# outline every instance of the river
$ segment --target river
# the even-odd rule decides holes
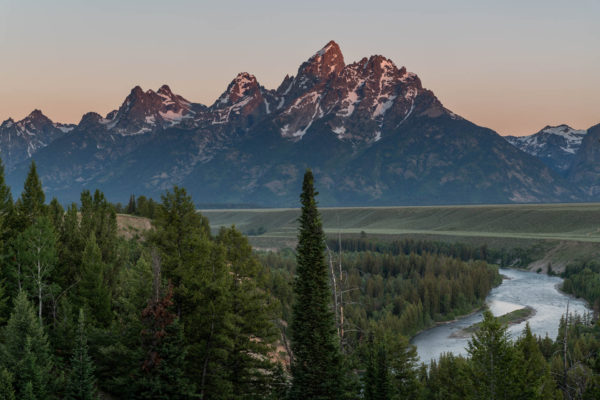
[[[543,336],[547,334],[554,340],[557,335],[560,318],[565,312],[569,300],[569,313],[576,312],[582,314],[589,311],[586,304],[583,300],[573,298],[559,291],[556,287],[562,283],[561,278],[531,272],[509,269],[500,269],[500,273],[509,278],[503,280],[502,284],[492,290],[485,300],[494,316],[499,316],[514,310],[529,306],[537,312],[528,321],[534,334]],[[437,359],[443,352],[466,355],[466,349],[469,338],[451,337],[452,334],[482,320],[482,312],[478,312],[459,320],[432,328],[421,333],[414,337],[411,342],[417,347],[418,354],[421,360],[427,363],[432,359]],[[509,326],[508,331],[514,339],[522,333],[526,322]]]

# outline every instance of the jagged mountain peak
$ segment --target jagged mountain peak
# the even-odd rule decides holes
[[[14,123],[15,123],[13,119],[9,117],[7,120],[3,121],[1,125],[0,124],[0,129],[7,128],[8,128],[14,125]]]
[[[307,89],[314,84],[325,81],[332,76],[339,74],[345,67],[344,57],[338,44],[334,41],[330,41],[300,66],[298,70],[296,83],[301,87]]]
[[[35,129],[38,129],[44,126],[54,124],[48,117],[44,115],[42,111],[38,109],[34,109],[30,114],[20,121],[17,122],[18,125],[23,125],[23,126],[27,125]]]
[[[170,88],[167,84],[163,84],[158,90],[157,93],[160,95],[168,96],[169,97],[173,97],[174,95]]]
[[[260,95],[260,86],[255,76],[246,72],[240,72],[230,83],[225,91],[215,102],[212,107],[215,108],[220,108],[224,106],[228,106],[236,103],[248,96],[255,97]]]
[[[163,128],[174,125],[180,122],[189,115],[190,117],[194,114],[191,103],[182,97],[173,93],[168,85],[162,85],[157,92],[151,89],[145,91],[139,86],[135,86],[125,100],[119,109],[108,114],[106,118],[108,120],[107,127],[114,130],[118,133],[125,135],[129,135],[140,134],[152,131],[158,128]]]
[[[137,85],[131,89],[130,94],[128,97],[139,98],[144,96],[144,90],[138,85]]]
[[[48,119],[47,118],[40,109],[35,109],[25,118],[33,119],[44,118]]]
[[[554,126],[548,125],[538,132],[538,135],[542,133],[556,135],[564,137],[568,139],[570,138],[574,140],[578,140],[576,138],[586,133],[586,130],[578,130],[573,128],[566,124],[561,124]]]
[[[571,168],[575,156],[581,147],[584,138],[587,132],[586,130],[578,130],[564,124],[554,126],[548,125],[536,133],[531,135],[518,137],[514,136],[506,136],[505,139],[510,143],[521,150],[538,158],[552,168],[560,173],[564,173]]]
[[[26,163],[36,149],[49,143],[48,147],[34,155],[50,193],[65,195],[66,190],[79,195],[81,187],[99,187],[118,200],[122,193],[134,191],[155,196],[173,184],[187,185],[202,202],[240,202],[279,206],[293,205],[302,171],[308,166],[317,171],[325,199],[330,205],[371,204],[375,205],[441,203],[535,201],[567,201],[578,198],[578,191],[535,158],[512,147],[491,130],[482,128],[456,116],[444,108],[431,91],[422,88],[419,78],[382,55],[373,55],[347,65],[338,44],[331,41],[301,65],[296,76],[286,76],[277,91],[265,89],[251,73],[238,73],[211,107],[189,102],[163,84],[157,91],[133,87],[119,108],[103,117],[95,113],[84,114],[77,130],[56,141],[57,125],[31,135],[16,128],[2,129],[0,140],[2,155],[22,175],[26,173]],[[544,129],[568,129],[561,126]]]
[[[40,149],[46,146],[55,139],[60,137],[74,128],[73,125],[54,123],[38,109],[34,109],[29,115],[19,121],[14,121],[11,117],[0,125],[0,146],[2,159],[8,170],[12,169],[18,162],[25,160],[31,157]]]
[[[343,55],[339,46],[334,40],[330,40],[327,44],[316,53],[311,59],[321,57],[325,59],[329,58],[332,59],[341,58],[343,62]]]
[[[106,121],[101,115],[95,112],[88,112],[83,115],[78,125],[81,128],[89,127],[91,125],[100,123]]]

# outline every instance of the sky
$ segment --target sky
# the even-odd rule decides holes
[[[0,121],[8,118],[21,119],[37,107],[56,122],[77,123],[85,112],[94,111],[103,115],[119,106],[134,85],[156,90],[165,82],[175,92],[194,102],[212,104],[238,72],[251,72],[266,88],[276,88],[287,74],[294,75],[300,64],[332,39],[339,43],[347,64],[373,54],[382,54],[420,77],[424,87],[432,90],[448,109],[474,122],[503,134],[523,135],[535,133],[545,126],[565,123],[579,129],[586,129],[600,121],[600,0],[543,1],[533,0],[466,0],[316,1],[258,0],[248,1],[160,0],[0,0]]]

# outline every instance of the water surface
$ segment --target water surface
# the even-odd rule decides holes
[[[569,313],[577,312],[582,314],[588,311],[586,303],[580,299],[576,299],[560,292],[557,288],[562,282],[561,278],[530,272],[508,269],[500,269],[500,273],[508,278],[503,280],[502,284],[491,291],[486,300],[491,311],[496,317],[527,306],[531,307],[537,312],[528,321],[534,334],[543,336],[547,334],[554,340],[557,335],[560,318],[565,312],[569,300]],[[466,349],[469,338],[451,336],[461,330],[481,321],[483,317],[481,311],[465,318],[427,330],[414,337],[411,342],[415,345],[422,361],[428,362],[432,359],[437,359],[443,352],[466,355]],[[508,331],[514,339],[522,333],[526,322],[509,326]]]

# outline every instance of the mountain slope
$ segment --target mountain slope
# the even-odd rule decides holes
[[[600,196],[600,123],[588,129],[587,133],[583,139],[581,146],[574,159],[568,176],[570,180],[582,189],[589,197],[595,200]]]
[[[551,168],[562,174],[566,174],[570,168],[577,152],[581,146],[586,131],[573,129],[567,125],[561,125],[557,126],[548,126],[533,135],[520,137],[510,136],[506,136],[505,139],[519,149],[538,158]]]
[[[269,206],[296,206],[302,174],[307,167],[314,170],[323,205],[361,205],[486,203],[574,201],[582,198],[579,191],[535,157],[518,150],[493,131],[474,125],[446,109],[431,91],[422,87],[419,77],[378,54],[347,65],[337,43],[329,42],[300,66],[295,76],[286,76],[277,89],[266,89],[249,73],[239,73],[211,106],[192,103],[163,86],[156,92],[135,87],[119,108],[104,117],[94,113],[86,114],[76,128],[33,154],[46,189],[64,201],[75,199],[83,188],[101,188],[111,199],[125,201],[131,192],[156,197],[175,184],[184,185],[199,203],[248,203]],[[27,169],[24,161],[9,175],[10,183],[21,185]]]
[[[70,125],[54,123],[39,110],[35,110],[22,120],[16,122],[9,118],[0,125],[0,156],[7,170],[11,170],[19,163],[30,158],[39,150],[47,146],[48,144],[74,129],[75,125]]]

